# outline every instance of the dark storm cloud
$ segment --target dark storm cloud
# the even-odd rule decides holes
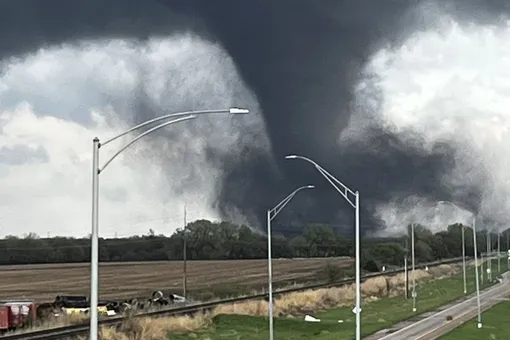
[[[393,136],[381,131],[372,131],[370,143],[342,150],[338,144],[339,134],[346,126],[353,111],[353,85],[359,80],[360,71],[371,54],[384,43],[397,42],[426,24],[412,9],[424,1],[338,0],[188,0],[184,1],[158,0],[89,0],[85,1],[53,0],[5,0],[0,3],[0,55],[7,56],[24,53],[43,46],[93,37],[137,37],[141,39],[187,29],[220,42],[232,57],[248,86],[255,92],[264,115],[272,148],[272,157],[246,149],[243,158],[219,155],[211,149],[208,155],[211,160],[221,165],[224,170],[217,206],[227,218],[233,206],[253,219],[262,220],[264,210],[275,204],[296,186],[311,183],[318,185],[317,191],[300,194],[280,219],[291,222],[321,221],[350,226],[353,212],[309,164],[284,159],[285,154],[296,153],[313,158],[354,189],[360,190],[363,201],[362,224],[366,230],[377,228],[377,222],[370,217],[373,204],[386,201],[397,194],[421,194],[442,199],[449,199],[448,188],[441,187],[440,178],[450,168],[453,150],[441,145],[429,156],[405,146]],[[459,0],[441,4],[465,18],[488,20],[508,9],[504,1]],[[372,147],[385,151],[374,153]],[[477,188],[473,188],[473,196],[477,197]]]
[[[41,47],[54,45],[81,39],[100,37],[134,37],[142,39],[155,35],[163,35],[170,31],[193,28],[196,22],[185,18],[174,10],[153,0],[111,0],[107,1],[97,0],[80,0],[76,1],[58,0],[8,0],[0,2],[0,55],[13,55],[28,52]]]

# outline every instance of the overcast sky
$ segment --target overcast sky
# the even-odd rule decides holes
[[[208,0],[138,0],[84,1],[53,0],[50,7],[37,0],[0,2],[0,33],[0,235],[29,233],[84,236],[90,232],[92,137],[99,136],[103,141],[134,124],[167,112],[245,106],[253,113],[242,117],[206,117],[169,127],[135,144],[100,175],[100,236],[141,234],[151,229],[168,235],[183,224],[183,208],[187,204],[188,218],[226,219],[264,230],[264,211],[297,186],[312,183],[317,190],[297,197],[279,217],[280,223],[303,224],[314,222],[336,223],[352,233],[352,210],[313,168],[284,160],[287,153],[301,153],[317,161],[362,195],[362,232],[401,234],[409,220],[442,229],[451,221],[466,220],[466,214],[443,213],[444,220],[436,220],[435,208],[439,200],[453,200],[495,222],[489,225],[500,229],[510,224],[510,116],[509,112],[510,46],[509,2],[504,0],[396,1],[367,0],[349,1],[266,0],[213,2]],[[123,139],[101,149],[102,162],[130,139]]]

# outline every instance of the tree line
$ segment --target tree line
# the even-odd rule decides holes
[[[99,239],[101,262],[129,261],[162,261],[182,260],[185,243],[187,260],[252,259],[267,258],[267,237],[245,225],[237,225],[227,222],[213,222],[206,220],[198,220],[187,224],[185,229],[179,229],[170,236],[158,235],[152,229],[145,235],[122,238]],[[32,233],[22,237],[8,236],[0,240],[0,265],[51,263],[77,263],[90,261],[90,238],[53,237],[42,238]],[[337,233],[331,226],[324,224],[312,224],[305,227],[299,234],[291,236],[275,233],[272,238],[272,250],[274,258],[354,256],[354,240],[350,237]],[[415,225],[415,257],[418,262],[427,262],[443,259],[462,256],[461,234],[463,225],[455,224],[440,232],[434,233],[422,225]],[[406,253],[409,257],[410,242],[408,234],[404,236],[391,238],[363,238],[361,242],[362,252],[361,260],[365,270],[376,270],[383,266],[402,266]],[[466,256],[473,256],[473,233],[471,228],[465,226]],[[486,252],[486,232],[478,232],[478,252]],[[509,229],[501,234],[501,249],[506,251],[508,244]],[[497,236],[493,235],[493,248],[497,250]]]

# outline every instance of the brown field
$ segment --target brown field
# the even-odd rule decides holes
[[[220,328],[213,319],[217,316],[232,314],[240,315],[267,316],[268,302],[263,300],[251,300],[228,305],[222,305],[205,314],[198,314],[194,316],[187,316],[129,319],[121,329],[105,326],[101,327],[101,340],[129,340],[134,339],[157,340],[170,338],[187,339],[218,339],[222,337],[226,339],[259,338],[264,338],[264,326],[260,326],[259,320],[249,319],[240,320],[225,318]],[[286,294],[275,299],[274,312],[280,319],[302,317],[307,314],[313,315],[319,312],[340,307],[352,308],[355,297],[355,284],[344,285],[344,286],[303,291]],[[402,296],[405,290],[405,278],[404,273],[391,276],[381,276],[367,279],[361,286],[363,301],[363,307],[372,302],[390,297]],[[313,327],[301,327],[287,331],[282,327],[277,331],[282,339],[287,338],[314,339],[320,334],[322,339],[346,339],[350,331],[345,327],[339,327],[337,332],[326,330],[321,331]],[[426,270],[416,270],[415,277],[419,284],[424,284],[428,281],[446,279],[461,271],[461,265],[443,265]],[[379,324],[378,328],[384,328],[385,323],[384,312],[393,302],[371,307],[369,313],[365,314],[371,324]],[[436,304],[442,302],[432,296]],[[400,308],[399,313],[400,317],[405,317]],[[338,311],[332,311],[334,316]],[[331,318],[327,324],[332,323]],[[449,295],[444,295],[443,299]]]
[[[53,300],[56,295],[89,295],[90,273],[89,264],[54,264],[50,265],[0,266],[0,299],[30,298],[40,302]],[[146,262],[106,263],[100,264],[99,272],[100,282],[100,299],[117,299],[148,296],[154,290],[182,294],[183,271],[183,263],[178,261],[170,262]],[[187,279],[188,295],[198,299],[206,300],[211,298],[244,294],[263,289],[267,281],[267,260],[224,260],[222,261],[187,261]],[[324,280],[324,269],[327,261],[348,271],[352,264],[352,260],[344,258],[312,258],[308,259],[273,259],[273,275],[275,288],[295,283],[315,282]]]

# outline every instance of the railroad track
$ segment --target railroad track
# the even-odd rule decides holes
[[[89,332],[89,323],[28,332],[21,332],[0,336],[0,340],[58,340],[81,336],[86,336]],[[244,301],[262,299],[268,299],[267,293],[253,295],[203,303],[168,309],[152,311],[131,316],[134,318],[149,317],[174,316],[199,313],[207,311],[221,305],[243,302]],[[313,289],[324,288],[328,288],[347,284],[354,283],[355,278],[346,279],[331,283],[316,284],[303,287],[298,287],[277,291],[273,293],[274,296]],[[98,320],[100,326],[118,326],[122,324],[127,317],[121,316]],[[417,265],[415,269],[422,269],[426,267],[432,267],[444,264],[451,264],[461,262],[463,258],[455,258],[446,260],[433,262]],[[395,275],[404,272],[405,268],[400,268],[393,270],[369,274],[362,277],[361,282],[373,277],[388,275]]]

